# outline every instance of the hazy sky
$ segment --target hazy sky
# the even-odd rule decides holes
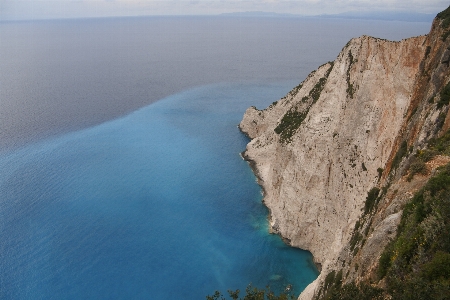
[[[89,17],[118,16],[154,15],[191,15],[216,14],[230,12],[257,11],[299,14],[305,15],[332,14],[350,11],[403,11],[427,13],[436,13],[448,7],[449,0],[191,0],[69,0],[0,0],[0,20],[60,18]]]

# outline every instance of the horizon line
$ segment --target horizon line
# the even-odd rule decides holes
[[[358,12],[352,11],[334,14],[304,15],[300,14],[255,11],[243,11],[229,12],[214,14],[169,14],[121,15],[99,16],[62,17],[32,18],[14,18],[10,19],[4,18],[0,19],[0,23],[11,22],[29,21],[70,20],[96,19],[121,18],[134,18],[157,17],[246,17],[250,18],[254,17],[269,18],[315,18],[338,19],[367,20],[392,21],[407,22],[420,22],[425,23],[430,22],[435,18],[437,14],[431,13],[409,12],[403,11],[391,11]],[[412,17],[413,16],[420,16],[424,19],[417,20],[407,19],[402,20],[394,16]],[[386,13],[390,14],[387,16],[381,16]]]

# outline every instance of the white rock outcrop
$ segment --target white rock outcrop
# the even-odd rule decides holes
[[[264,191],[264,201],[269,209],[271,230],[281,235],[293,246],[311,251],[316,263],[320,263],[325,271],[336,258],[350,239],[356,220],[360,217],[368,191],[377,184],[379,175],[377,169],[385,167],[407,116],[420,63],[425,53],[424,36],[393,42],[364,36],[350,40],[334,62],[323,65],[284,98],[262,111],[252,107],[247,110],[239,128],[252,139],[243,156],[250,161]],[[300,298],[310,299],[314,293],[315,285],[327,272],[322,272],[321,276],[304,291]],[[295,116],[295,121],[287,116]]]

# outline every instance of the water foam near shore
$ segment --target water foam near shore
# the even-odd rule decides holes
[[[60,136],[0,155],[0,227],[2,262],[0,266],[1,298],[26,299],[89,299],[110,298],[133,299],[202,299],[216,290],[243,289],[250,283],[260,287],[270,284],[273,289],[280,291],[288,284],[292,284],[298,293],[317,276],[310,253],[286,246],[279,237],[267,233],[266,208],[262,205],[260,190],[248,165],[239,155],[249,140],[236,127],[248,105],[264,107],[287,93],[294,83],[284,82],[277,84],[222,84],[199,87],[169,97],[121,118],[94,127]]]

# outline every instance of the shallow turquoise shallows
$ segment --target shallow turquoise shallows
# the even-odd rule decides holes
[[[286,94],[295,83],[285,82],[277,84],[222,84],[196,88],[164,99],[122,118],[94,127],[30,145],[20,149],[0,154],[0,299],[203,299],[216,290],[243,289],[250,283],[259,287],[269,286],[279,292],[291,283],[297,294],[318,276],[310,253],[285,246],[278,236],[268,234],[267,211],[261,202],[261,192],[248,165],[240,156],[248,140],[236,127],[249,105],[264,107]]]

